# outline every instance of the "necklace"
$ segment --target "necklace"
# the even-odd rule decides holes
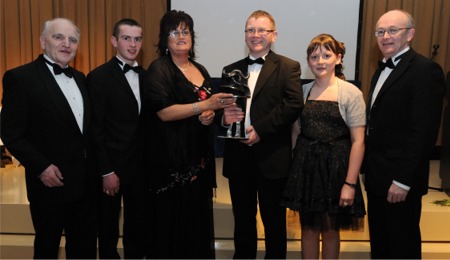
[[[183,73],[185,74],[187,70],[188,70],[190,66],[190,63],[189,60],[187,64],[184,68],[175,63],[175,64],[182,72]]]

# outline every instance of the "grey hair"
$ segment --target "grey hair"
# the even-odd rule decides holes
[[[69,23],[75,28],[77,36],[76,34],[76,36],[79,41],[80,35],[80,31],[78,27],[76,26],[72,20],[65,18],[58,17],[53,19],[45,21],[41,35],[43,36],[47,35],[50,29],[56,21],[57,22],[64,21]]]

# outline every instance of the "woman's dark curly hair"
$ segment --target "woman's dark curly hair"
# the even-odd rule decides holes
[[[180,24],[185,26],[183,29],[189,29],[191,36],[192,46],[189,52],[189,56],[193,61],[195,58],[195,38],[194,23],[192,17],[188,14],[183,11],[171,10],[166,13],[162,18],[160,22],[160,27],[158,47],[157,53],[158,51],[159,56],[169,55],[168,48],[168,38],[170,32],[177,29]]]

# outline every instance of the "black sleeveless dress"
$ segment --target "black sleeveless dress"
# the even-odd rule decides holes
[[[334,229],[345,228],[351,228],[356,229],[363,223],[362,219],[365,214],[364,202],[359,181],[357,183],[353,205],[349,207],[339,207],[341,190],[346,178],[349,160],[351,145],[350,132],[348,127],[340,115],[338,103],[331,101],[324,101],[308,100],[300,117],[301,125],[301,133],[298,138],[294,151],[294,156],[291,171],[285,189],[282,205],[289,208],[300,212],[301,225],[313,228],[322,228],[322,216],[326,213],[333,218],[330,228]]]

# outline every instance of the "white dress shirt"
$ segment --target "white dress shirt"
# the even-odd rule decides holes
[[[247,83],[248,86],[250,90],[250,93],[251,97],[247,99],[245,115],[245,120],[244,125],[246,130],[251,124],[250,111],[253,94],[256,84],[258,78],[262,68],[263,64],[262,64],[254,63],[256,64],[248,65],[248,69],[249,77]],[[248,56],[253,60],[257,59],[250,55]],[[245,137],[248,137],[247,133]],[[263,58],[265,61],[265,56]]]
[[[381,88],[386,80],[393,70],[394,69],[388,68],[390,67],[385,67],[385,68],[381,73],[376,84],[375,88],[373,92],[370,106],[372,107],[377,96]],[[409,45],[408,47],[401,51],[396,55],[392,57],[392,61],[395,66],[396,66],[401,59],[395,59],[399,56],[406,52],[410,49]],[[400,187],[401,188],[408,191],[410,190],[410,187],[406,185],[393,180],[393,183]],[[383,62],[386,62],[386,59],[384,57]]]
[[[45,63],[51,72],[54,76],[57,83],[67,100],[69,104],[74,115],[81,132],[83,133],[84,104],[83,98],[79,89],[73,77],[71,78],[67,77],[64,73],[57,75],[54,73],[52,65]],[[54,63],[54,61],[48,56],[44,53],[44,57],[51,62]]]
[[[132,70],[130,70],[125,73],[125,76],[129,84],[138,104],[138,113],[140,113],[141,109],[141,100],[140,96],[139,79],[139,74]],[[122,64],[117,63],[121,68],[123,71],[123,67],[126,63],[122,60],[116,54],[116,58],[120,60]],[[132,66],[131,64],[132,67],[138,66],[138,64],[135,60]]]

